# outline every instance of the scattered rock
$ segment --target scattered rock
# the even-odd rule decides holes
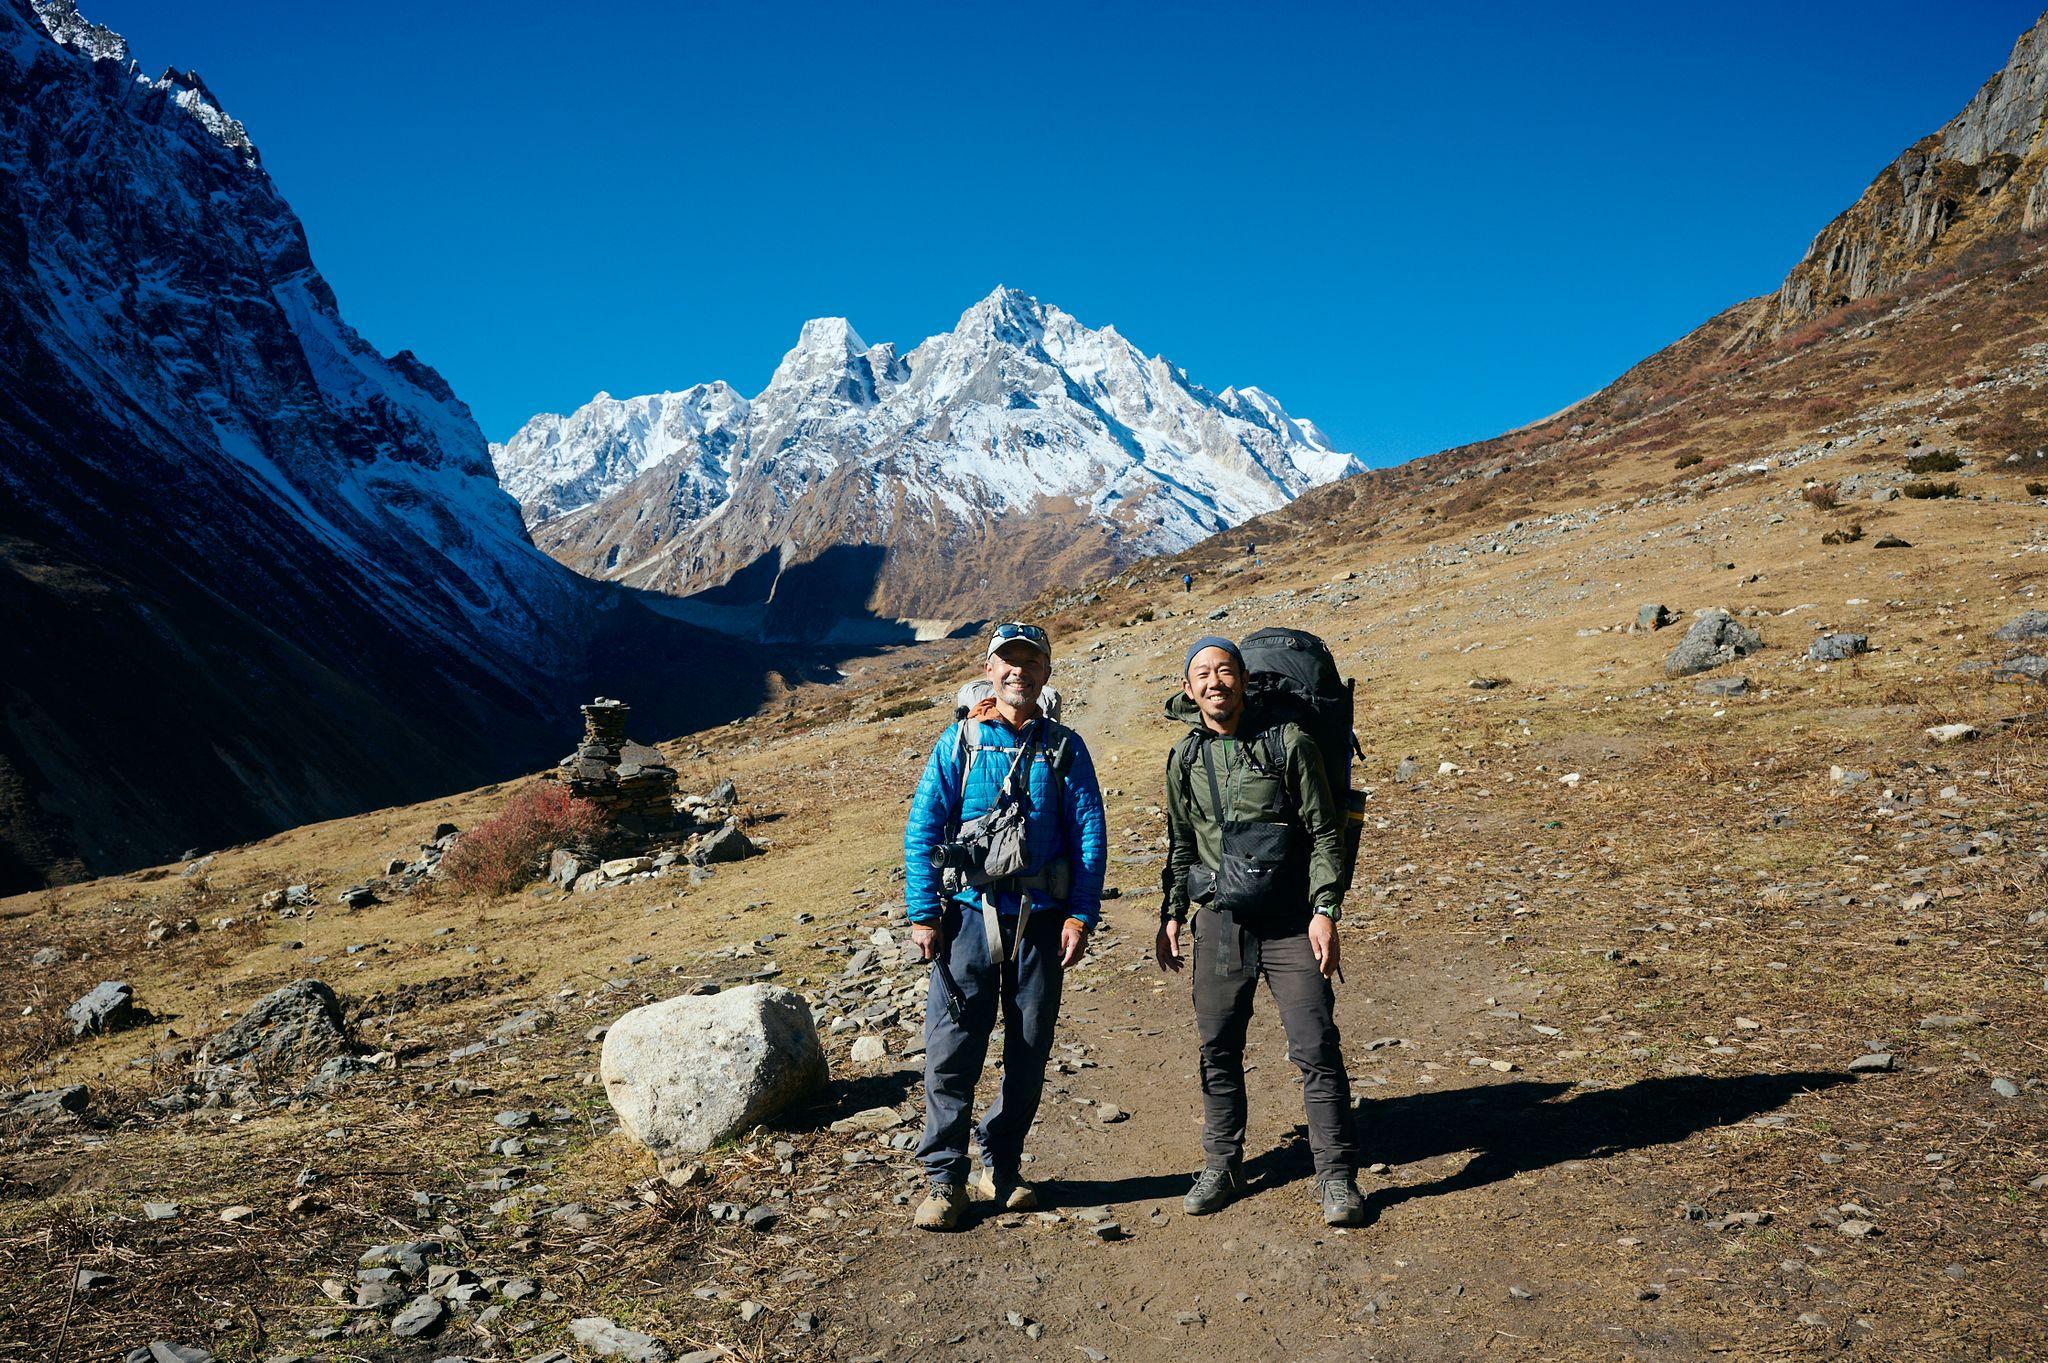
[[[447,1309],[443,1303],[432,1296],[423,1294],[415,1298],[392,1319],[390,1329],[393,1336],[400,1338],[429,1337],[439,1331],[447,1318]]]
[[[724,862],[738,861],[755,854],[757,848],[735,822],[728,822],[702,840],[693,854],[692,861],[699,866]]]
[[[903,1125],[905,1120],[896,1110],[888,1107],[876,1107],[863,1110],[852,1115],[832,1122],[830,1127],[831,1133],[840,1135],[891,1130]]]
[[[1895,549],[1912,547],[1911,543],[1894,534],[1887,533],[1874,542],[1873,549]]]
[[[72,1021],[74,1037],[82,1037],[90,1033],[107,1033],[135,1024],[141,1020],[134,1005],[132,987],[124,981],[102,981],[67,1008],[67,1017]]]
[[[1844,661],[1855,656],[1868,652],[1868,638],[1865,634],[1847,633],[1828,633],[1817,638],[1809,645],[1807,656],[1810,661],[1830,663]]]
[[[825,1083],[828,1070],[809,1006],[799,994],[777,986],[757,983],[708,996],[682,996],[629,1011],[612,1024],[602,1046],[601,1073],[607,1096],[627,1134],[661,1156],[694,1155],[770,1116]]]
[[[1639,607],[1636,619],[1636,627],[1641,630],[1654,631],[1664,627],[1672,622],[1672,615],[1663,604],[1644,604]]]
[[[1726,698],[1742,697],[1748,693],[1750,684],[1746,677],[1726,677],[1722,678],[1702,678],[1694,683],[1695,693]]]
[[[1993,1078],[1990,1085],[1994,1093],[2003,1098],[2016,1098],[2019,1094],[2021,1089],[2011,1080],[2003,1077]]]
[[[1699,616],[1669,656],[1665,665],[1666,674],[1673,677],[1693,675],[1749,655],[1763,647],[1762,636],[1755,630],[1738,623],[1723,610],[1710,610]]]
[[[152,1221],[176,1220],[181,1215],[181,1208],[177,1203],[154,1202],[145,1202],[142,1209],[145,1218]]]
[[[1951,723],[1928,727],[1924,732],[1927,737],[1938,745],[1949,746],[1972,740],[1978,737],[1980,732],[1975,726],[1965,723]]]
[[[205,1065],[243,1075],[274,1074],[302,1069],[316,1060],[349,1049],[340,1002],[330,988],[320,980],[307,978],[292,982],[264,997],[237,1021],[206,1041],[198,1057]],[[220,1075],[209,1076],[209,1084],[218,1086]]]
[[[2027,611],[1994,631],[1994,637],[2005,642],[2028,642],[2048,639],[2048,612],[2038,611]]]
[[[606,1319],[594,1317],[572,1319],[568,1327],[571,1335],[580,1344],[600,1357],[617,1357],[627,1359],[631,1363],[665,1363],[670,1358],[667,1348],[649,1335],[621,1327]]]
[[[26,1118],[47,1118],[65,1114],[75,1114],[85,1111],[89,1097],[89,1091],[84,1085],[70,1085],[55,1089],[29,1092],[21,1096],[9,1110],[12,1116]]]
[[[117,1279],[112,1273],[88,1268],[78,1270],[75,1279],[75,1286],[78,1291],[89,1293],[112,1289],[117,1283]]]
[[[145,1347],[130,1351],[124,1358],[124,1363],[211,1363],[214,1357],[211,1352],[200,1346],[157,1340]]]
[[[2048,683],[2048,656],[2036,654],[2018,654],[2006,659],[1991,671],[1990,678],[1995,683]]]
[[[1876,1052],[1862,1055],[1851,1061],[1847,1068],[1852,1073],[1871,1072],[1875,1073],[1890,1072],[1895,1068],[1895,1058],[1891,1052]]]

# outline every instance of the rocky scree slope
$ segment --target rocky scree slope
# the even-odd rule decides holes
[[[538,415],[493,454],[504,485],[518,497],[541,546],[577,570],[679,597],[715,590],[701,602],[725,628],[801,634],[870,614],[886,619],[956,619],[1059,581],[1073,581],[1143,556],[1177,550],[1361,466],[1256,387],[1209,392],[1164,358],[1146,356],[1112,327],[1094,328],[1014,289],[1000,288],[965,312],[954,329],[899,355],[893,344],[868,345],[843,318],[811,320],[762,393],[745,400],[724,382],[620,401],[604,393],[570,416]],[[826,559],[830,573],[798,571]]]
[[[145,78],[116,34],[83,20],[67,0],[0,2],[0,84],[14,92],[0,116],[0,605],[11,625],[0,648],[0,888],[125,866],[531,767],[561,740],[548,730],[618,636],[639,628],[688,635],[567,572],[532,546],[470,414],[435,372],[407,352],[383,357],[349,327],[248,135],[190,72]]]

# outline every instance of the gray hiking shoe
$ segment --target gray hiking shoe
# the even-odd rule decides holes
[[[1321,1181],[1318,1188],[1325,1224],[1332,1226],[1358,1226],[1364,1224],[1366,1217],[1364,1201],[1352,1175],[1347,1173],[1340,1176],[1332,1176]]]
[[[1220,1210],[1235,1199],[1242,1187],[1235,1170],[1227,1168],[1205,1168],[1197,1177],[1184,1199],[1184,1208],[1187,1214],[1197,1216],[1207,1215]]]

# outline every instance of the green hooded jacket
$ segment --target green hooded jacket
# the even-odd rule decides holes
[[[1209,731],[1192,699],[1178,692],[1166,703],[1167,718],[1189,725],[1191,737],[1186,742],[1209,745],[1225,810],[1214,809],[1199,746],[1192,750],[1192,769],[1183,770],[1178,742],[1169,753],[1166,768],[1166,806],[1170,848],[1162,877],[1162,918],[1185,919],[1189,907],[1186,884],[1188,868],[1197,860],[1214,871],[1221,862],[1221,824],[1224,820],[1281,822],[1290,802],[1282,797],[1281,779],[1308,841],[1307,896],[1299,914],[1304,925],[1312,907],[1335,907],[1341,901],[1342,812],[1330,793],[1320,753],[1308,733],[1290,721],[1278,721],[1285,772],[1267,773],[1251,761],[1247,749],[1260,741],[1267,724],[1255,704],[1248,702],[1234,737]]]

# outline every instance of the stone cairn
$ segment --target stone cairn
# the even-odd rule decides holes
[[[590,800],[601,807],[624,830],[645,835],[674,828],[677,775],[657,749],[631,741],[626,734],[631,707],[620,701],[601,697],[580,708],[585,720],[584,736],[576,751],[559,762],[559,773],[549,774],[566,782],[571,797]]]

